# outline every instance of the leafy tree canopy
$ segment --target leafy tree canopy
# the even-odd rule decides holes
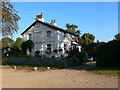
[[[88,33],[84,33],[81,37],[81,43],[83,44],[87,44],[94,43],[95,37],[93,34]]]
[[[12,4],[9,2],[2,2],[1,5],[2,3],[1,7],[2,5],[2,21],[1,20],[0,22],[2,22],[2,27],[1,26],[2,30],[2,34],[5,35],[13,35],[16,31],[17,33],[18,28],[19,30],[18,26],[18,22],[20,19],[20,18],[17,13],[18,13],[14,8]]]
[[[116,40],[120,40],[120,33],[119,33],[114,36]]]
[[[20,38],[17,38],[13,45],[13,47],[18,49],[21,50],[21,45],[23,41],[22,38],[18,37]]]
[[[66,31],[70,32],[77,35],[80,35],[80,30],[75,30],[79,27],[77,25],[71,24],[68,23],[68,25],[67,23],[65,27],[67,28]]]
[[[14,42],[14,40],[13,39],[9,37],[4,37],[6,38],[2,38],[2,47],[12,47]]]

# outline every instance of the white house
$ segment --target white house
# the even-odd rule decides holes
[[[62,55],[66,55],[65,51],[66,52],[67,52],[71,50],[71,49],[78,48],[80,53],[81,51],[81,46],[77,43],[78,41],[78,36],[73,34],[73,33],[68,32],[61,28],[57,26],[55,18],[54,20],[51,20],[51,23],[44,22],[44,18],[42,12],[41,15],[36,15],[35,22],[31,25],[21,34],[23,38],[24,41],[28,40],[32,40],[34,43],[34,47],[31,52],[26,52],[29,53],[33,56],[35,55],[35,52],[39,50],[41,55],[45,55],[51,57],[51,56],[60,57]]]

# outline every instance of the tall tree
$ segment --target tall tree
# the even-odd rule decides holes
[[[13,39],[9,37],[4,37],[6,38],[2,38],[2,47],[12,47],[14,42],[14,40]]]
[[[16,31],[17,33],[18,28],[19,30],[18,24],[18,20],[19,22],[20,18],[17,13],[19,12],[15,10],[13,6],[10,2],[3,2],[1,3],[2,5],[2,22],[1,20],[2,24],[2,32],[3,36],[6,35],[13,35]]]
[[[114,36],[116,40],[120,40],[120,33],[119,33]]]
[[[81,37],[81,43],[83,44],[87,44],[94,43],[95,37],[93,34],[88,33],[84,33]]]
[[[13,45],[14,48],[21,50],[21,45],[23,41],[22,38],[18,37],[20,38],[17,38]]]
[[[68,25],[67,23],[65,27],[68,28],[65,30],[74,34],[80,35],[80,30],[75,30],[79,27],[77,25],[71,24],[68,23]]]

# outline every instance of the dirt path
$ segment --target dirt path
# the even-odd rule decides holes
[[[30,71],[30,72],[23,70],[16,70],[8,68],[4,68],[6,69],[2,69],[2,87],[5,88],[117,88],[118,86],[118,81],[117,76],[108,76],[95,74],[88,71],[72,70],[65,69],[59,70],[52,70],[40,72],[41,71]]]

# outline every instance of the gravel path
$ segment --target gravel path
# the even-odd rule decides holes
[[[117,88],[118,86],[118,78],[117,76],[113,76],[99,75],[88,71],[80,70],[71,70],[67,69],[55,70],[40,71],[32,71],[20,70],[16,70],[8,68],[4,68],[3,70],[2,68],[2,87],[5,88]]]

